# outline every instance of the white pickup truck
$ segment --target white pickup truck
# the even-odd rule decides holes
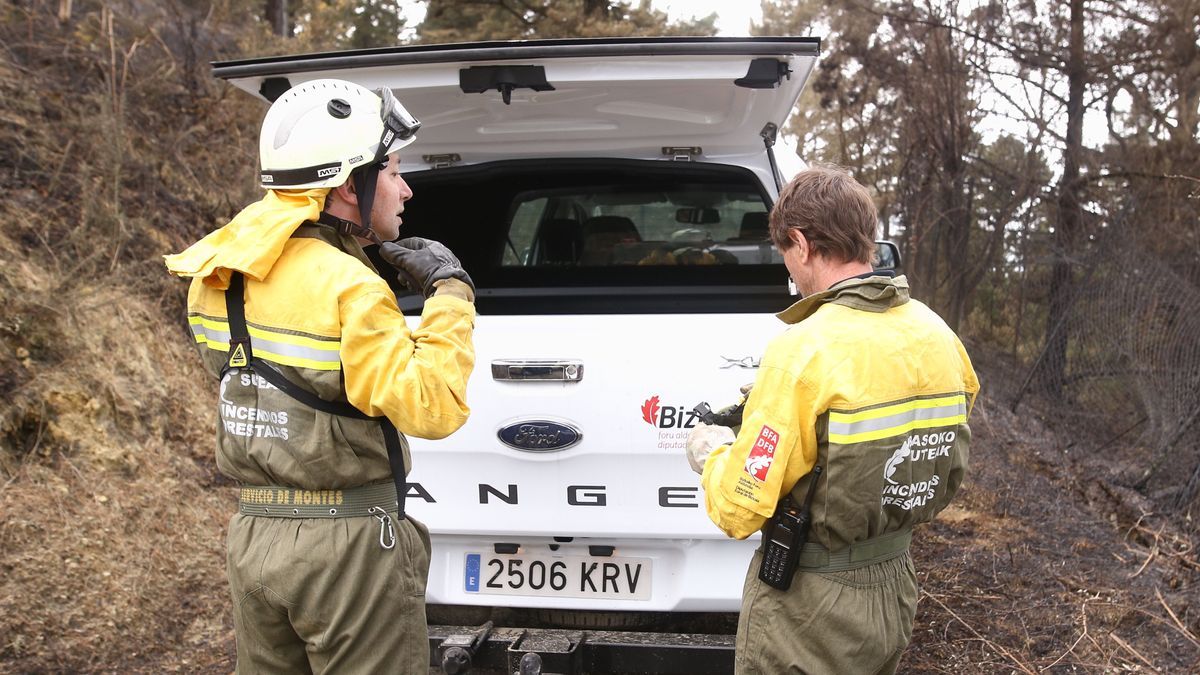
[[[432,529],[433,551],[427,594],[432,623],[526,622],[536,626],[623,628],[666,622],[678,630],[686,616],[738,611],[743,580],[755,541],[730,541],[706,518],[698,478],[688,467],[683,448],[697,402],[730,403],[753,377],[766,344],[784,328],[772,315],[792,303],[786,271],[768,239],[766,215],[782,183],[802,166],[793,148],[777,151],[777,139],[819,55],[819,40],[808,38],[655,38],[565,40],[407,47],[214,63],[214,74],[267,101],[305,80],[336,76],[371,88],[389,87],[422,124],[416,141],[402,153],[402,169],[416,196],[406,206],[402,235],[437,238],[458,254],[478,285],[477,366],[467,389],[472,415],[463,429],[443,442],[413,440],[408,511]],[[654,672],[692,672],[669,668],[728,668],[726,656],[704,659],[691,667],[685,658]],[[417,317],[421,299],[402,296],[401,309]]]

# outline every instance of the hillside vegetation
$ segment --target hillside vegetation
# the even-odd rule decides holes
[[[235,507],[235,493],[214,468],[215,386],[200,369],[183,316],[185,283],[167,276],[160,260],[228,219],[255,196],[256,136],[262,106],[209,76],[208,61],[305,49],[315,45],[271,37],[258,20],[259,2],[0,1],[0,218],[0,641],[0,672],[230,672],[233,667],[232,625],[224,576],[224,529]],[[1187,513],[1132,487],[1123,458],[1151,451],[1089,422],[1061,414],[1067,404],[1028,393],[1017,414],[1010,411],[1028,364],[1014,361],[989,328],[963,328],[985,387],[973,420],[972,470],[961,501],[918,536],[917,559],[924,591],[903,672],[1199,672],[1200,601],[1196,525]]]
[[[207,405],[215,389],[201,371],[182,317],[185,283],[165,276],[160,257],[225,220],[251,196],[258,108],[209,78],[206,61],[217,53],[239,51],[239,38],[213,15],[206,17],[155,3],[79,3],[71,19],[61,23],[45,4],[22,5],[0,4],[0,169],[6,196],[0,205],[0,457],[0,666],[17,672],[112,667],[175,650],[183,667],[203,661],[228,631],[223,580],[222,531],[234,501],[213,468],[213,417]]]

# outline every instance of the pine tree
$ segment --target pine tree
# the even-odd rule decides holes
[[[354,49],[395,46],[401,42],[401,33],[407,24],[400,0],[293,0],[299,6],[293,14],[296,35],[300,40],[299,51],[321,51],[343,49]]]
[[[676,35],[715,35],[715,14],[695,20],[669,23],[666,14],[651,7],[649,0],[642,0],[636,5],[626,0],[429,0],[425,19],[418,30],[419,42],[430,43],[515,39]]]

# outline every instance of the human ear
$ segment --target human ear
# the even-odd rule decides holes
[[[798,247],[797,254],[802,262],[807,260],[810,252],[810,248],[807,239],[799,229],[795,228],[788,228],[788,235],[794,246]]]
[[[337,196],[342,201],[351,205],[357,205],[358,201],[356,191],[353,184],[355,181],[349,180],[339,186],[331,190],[332,194]]]

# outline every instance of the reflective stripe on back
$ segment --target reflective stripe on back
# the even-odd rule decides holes
[[[967,405],[965,393],[941,394],[930,397],[921,397],[871,408],[848,411],[829,410],[828,433],[829,442],[843,445],[864,442],[897,436],[913,430],[952,426],[966,422]]]
[[[266,360],[284,365],[320,370],[340,370],[340,340],[321,338],[269,330],[254,326],[248,326],[248,331],[254,341],[254,354]],[[187,317],[196,342],[206,344],[208,348],[226,353],[229,349],[230,333],[227,320],[193,314]]]

